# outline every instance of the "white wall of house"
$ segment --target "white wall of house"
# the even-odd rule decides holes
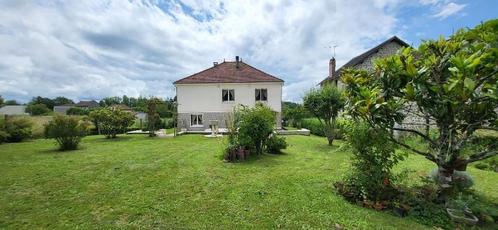
[[[198,84],[176,84],[178,108],[178,113],[216,112],[231,112],[234,106],[240,104],[241,104],[253,107],[256,103],[255,96],[255,89],[267,89],[268,99],[265,103],[267,105],[273,110],[279,113],[281,112],[282,96],[282,82],[270,82],[266,83],[220,83]],[[233,89],[235,94],[235,101],[222,101],[222,89]]]

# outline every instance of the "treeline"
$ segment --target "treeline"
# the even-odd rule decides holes
[[[27,104],[26,112],[32,115],[49,115],[53,110],[54,106],[75,104],[74,100],[61,96],[51,98],[38,96],[32,98]],[[99,105],[102,107],[106,107],[116,105],[125,105],[138,112],[147,112],[147,108],[149,101],[153,99],[140,96],[136,98],[123,95],[124,96],[106,97],[99,101]],[[174,106],[174,98],[165,98],[167,99],[154,98],[156,101],[156,110],[161,118],[169,118],[173,117],[175,107]],[[5,100],[0,94],[0,107],[6,105],[21,105],[15,100]],[[75,108],[71,110],[70,114],[75,115],[82,115],[80,110]]]

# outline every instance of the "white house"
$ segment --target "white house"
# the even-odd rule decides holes
[[[276,125],[277,129],[281,128],[282,88],[284,81],[278,78],[253,67],[243,61],[237,56],[234,62],[225,62],[220,63],[214,62],[212,67],[174,82],[176,89],[178,108],[178,128],[190,131],[203,131],[210,128],[211,124],[218,124],[220,128],[225,128],[227,115],[233,111],[234,106],[241,104],[248,106],[254,106],[258,102],[266,104],[277,114]]]

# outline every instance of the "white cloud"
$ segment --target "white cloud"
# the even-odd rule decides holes
[[[285,80],[284,100],[298,100],[306,90],[322,80],[327,74],[330,51],[326,46],[337,44],[336,54],[339,66],[362,51],[391,36],[396,26],[396,20],[391,9],[397,4],[396,0],[349,1],[292,1],[288,0],[268,1],[210,1],[194,0],[172,1],[115,1],[77,1],[59,2],[6,1],[0,3],[0,80],[0,94],[7,98],[27,100],[33,96],[39,95],[51,97],[62,95],[77,99],[99,99],[106,96],[113,96],[126,94],[130,96],[149,95],[168,97],[174,96],[173,81],[209,67],[213,61],[232,60],[235,55],[239,55],[247,62]]]
[[[466,5],[464,4],[458,4],[451,2],[447,4],[440,7],[439,12],[434,15],[434,17],[441,19],[447,18],[448,17],[452,15],[454,15],[463,10]]]
[[[432,11],[435,13],[431,16],[440,20],[456,14],[462,11],[466,6],[465,4],[458,4],[449,0],[419,0],[419,3],[425,6],[430,6]]]

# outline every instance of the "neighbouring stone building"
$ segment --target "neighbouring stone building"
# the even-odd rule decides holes
[[[394,36],[367,51],[353,58],[341,67],[336,70],[336,62],[335,58],[330,59],[329,64],[329,75],[325,79],[320,82],[320,86],[331,83],[336,85],[340,88],[345,87],[340,78],[343,71],[348,68],[361,69],[369,71],[372,71],[374,67],[374,61],[379,58],[383,58],[394,54],[401,49],[409,46],[406,42],[395,36]],[[400,126],[420,129],[426,127],[426,118],[421,115],[416,105],[412,104],[405,108],[404,112],[408,115]]]

